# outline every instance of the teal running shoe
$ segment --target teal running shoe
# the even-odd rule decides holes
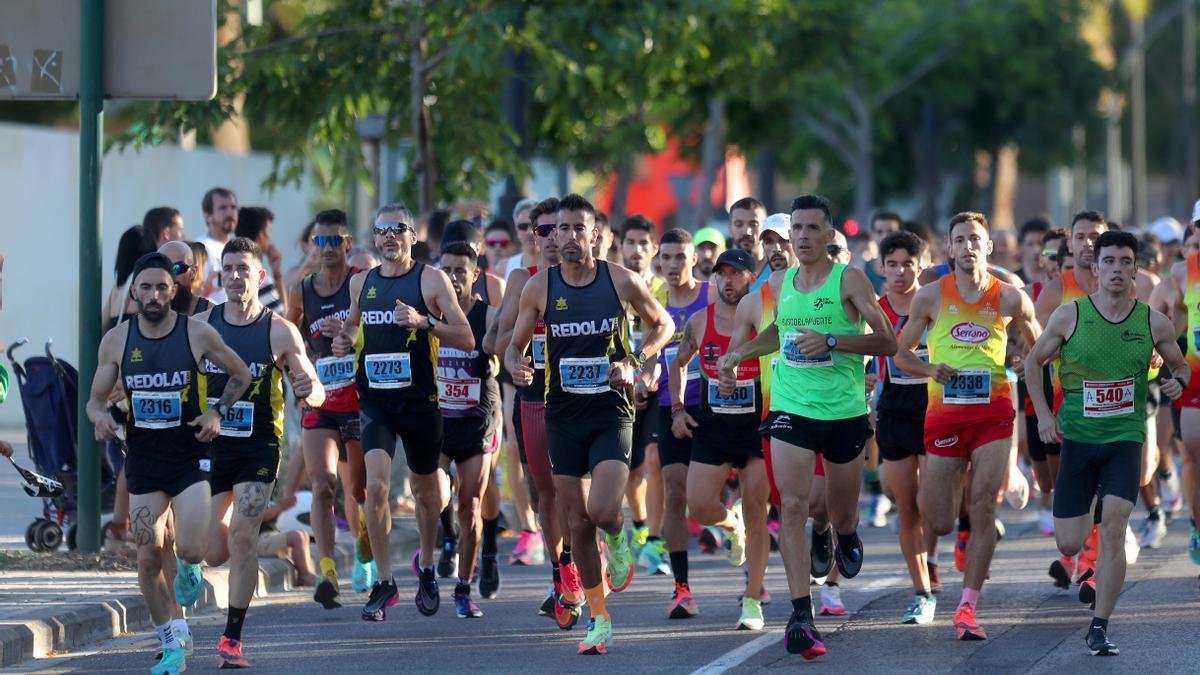
[[[194,604],[199,598],[203,589],[201,568],[199,564],[187,564],[177,558],[177,575],[174,582],[174,588],[177,602],[183,607],[188,607]]]
[[[179,673],[183,673],[186,669],[186,663],[185,654],[183,648],[168,648],[163,651],[163,655],[161,659],[151,670],[151,675],[175,675]]]
[[[902,617],[903,624],[927,625],[933,622],[936,606],[936,599],[932,596],[916,595],[914,601],[909,606]]]

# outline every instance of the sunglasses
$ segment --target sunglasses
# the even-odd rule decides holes
[[[828,257],[835,257],[841,254],[844,249],[840,245],[836,244],[828,244],[826,248]]]
[[[1047,249],[1042,251],[1041,255],[1047,258],[1051,261],[1056,261],[1058,256],[1058,251],[1052,250]]]
[[[516,224],[517,229],[521,231],[528,231],[533,225],[527,221],[523,221]]]
[[[317,248],[322,248],[329,246],[336,248],[340,247],[344,242],[346,238],[346,235],[342,235],[317,235],[312,237],[312,241]]]
[[[504,247],[508,246],[512,243],[510,239],[486,239],[484,244],[488,247]]]
[[[375,235],[384,236],[390,233],[397,235],[410,231],[415,231],[411,225],[401,222],[392,222],[388,223],[381,223],[374,226],[373,231]]]
[[[188,272],[193,266],[183,262],[176,262],[172,264],[171,269],[173,276],[179,276]]]
[[[537,235],[543,237],[548,237],[556,229],[557,225],[556,223],[550,223],[546,224],[541,224],[534,226],[534,230]]]

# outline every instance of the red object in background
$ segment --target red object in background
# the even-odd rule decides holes
[[[854,237],[858,235],[859,231],[859,226],[856,220],[848,219],[843,222],[843,233],[848,237]]]

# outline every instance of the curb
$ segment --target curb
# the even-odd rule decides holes
[[[32,617],[0,622],[0,668],[18,665],[30,659],[57,656],[94,643],[151,627],[150,614],[140,593],[136,592],[101,601],[89,601],[67,611],[56,608]],[[290,563],[282,559],[260,558],[256,598],[293,590],[296,586],[295,571]],[[189,616],[226,609],[228,594],[228,569],[213,569],[205,567],[204,572],[204,590],[194,606],[188,612]],[[417,543],[417,533],[412,522],[394,522],[391,540],[393,553],[399,560],[401,549]],[[340,543],[335,546],[334,559],[340,574],[349,577],[354,559],[354,544]]]

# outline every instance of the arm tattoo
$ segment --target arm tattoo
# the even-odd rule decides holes
[[[246,385],[240,378],[234,377],[230,377],[218,402],[217,406],[230,407],[239,400],[240,396]]]
[[[155,539],[154,517],[149,506],[140,506],[132,511],[130,515],[131,525],[131,529],[135,542],[139,546],[144,546],[152,544]]]
[[[268,487],[265,483],[250,482],[237,498],[237,508],[239,515],[249,518],[261,517],[267,506],[269,499],[269,492]]]

